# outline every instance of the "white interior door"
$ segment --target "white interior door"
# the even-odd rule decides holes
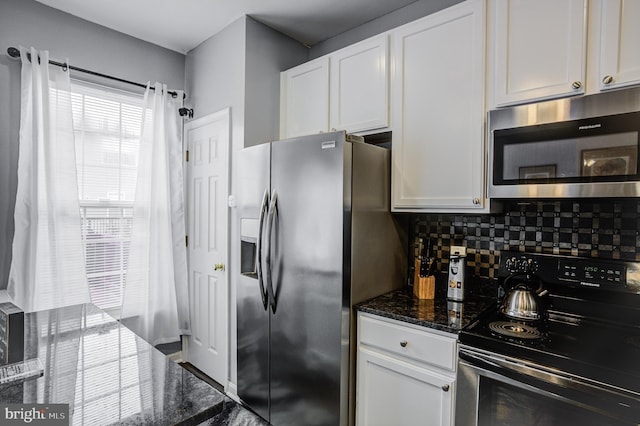
[[[185,139],[188,152],[187,173],[188,208],[188,243],[189,277],[192,335],[186,339],[183,355],[186,360],[215,380],[226,388],[228,383],[228,276],[227,272],[228,256],[228,210],[227,201],[229,193],[228,155],[230,142],[229,108],[192,121],[185,125]]]

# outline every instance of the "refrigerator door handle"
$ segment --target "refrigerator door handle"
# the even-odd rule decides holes
[[[272,193],[271,200],[268,211],[268,215],[266,233],[266,250],[265,259],[267,292],[269,297],[269,301],[271,305],[272,311],[275,315],[276,307],[276,297],[273,288],[272,279],[271,256],[272,235],[275,216],[277,209],[277,194],[275,190]]]
[[[265,290],[264,282],[262,272],[262,257],[263,245],[262,239],[265,217],[267,212],[269,197],[268,188],[265,188],[260,210],[259,219],[259,225],[256,248],[256,269],[258,282],[263,306],[265,311],[267,310],[269,301],[267,292]]]

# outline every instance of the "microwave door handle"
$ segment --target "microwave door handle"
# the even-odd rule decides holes
[[[266,252],[265,256],[266,274],[266,283],[268,296],[272,311],[275,315],[276,309],[276,295],[273,288],[272,276],[273,278],[271,261],[272,253],[272,236],[275,218],[277,211],[277,193],[274,189],[272,193],[271,200],[268,211],[267,227],[266,234]]]
[[[259,225],[257,242],[256,247],[256,266],[257,276],[262,302],[265,312],[268,308],[268,299],[264,284],[264,278],[262,273],[263,267],[262,262],[263,240],[263,231],[265,219],[268,207],[269,197],[269,190],[266,188],[263,195],[259,215]]]
[[[507,379],[506,383],[558,400],[568,402],[594,412],[608,416],[612,416],[627,421],[631,420],[637,424],[640,407],[640,401],[629,395],[625,395],[615,391],[596,387],[583,381],[576,377],[571,377],[556,372],[552,373],[531,367],[519,365],[515,366],[505,360],[492,357],[478,356],[462,350],[459,353],[459,358],[465,361],[478,370]],[[524,368],[531,371],[531,375],[517,370],[517,367]]]

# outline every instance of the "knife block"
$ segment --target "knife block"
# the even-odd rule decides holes
[[[420,276],[420,270],[421,262],[419,258],[418,257],[415,259],[414,274],[414,281],[413,279],[414,289],[417,284],[419,280]]]
[[[419,276],[418,279],[414,283],[414,295],[419,299],[434,299],[435,295],[435,276],[431,275],[432,276],[423,277]]]

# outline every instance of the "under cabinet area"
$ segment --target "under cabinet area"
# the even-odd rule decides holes
[[[640,51],[636,45],[640,37],[640,3],[635,0],[562,0],[527,1],[517,0],[490,0],[489,5],[489,37],[490,49],[488,75],[493,76],[493,81],[487,81],[490,95],[488,105],[490,109],[498,107],[569,96],[595,93],[599,91],[640,84]]]
[[[485,1],[469,0],[398,28],[392,31],[392,62],[394,70],[391,87],[393,98],[391,111],[393,127],[392,181],[392,207],[393,211],[432,212],[479,212],[485,207],[484,112]]]
[[[281,137],[286,138],[337,130],[345,130],[351,133],[368,132],[389,127],[389,93],[388,34],[384,33],[285,71],[281,73]]]
[[[457,359],[457,347],[456,336],[407,323],[360,312],[358,316],[358,324],[356,414],[356,425],[363,426],[413,425],[438,426],[454,424],[455,387]]]

